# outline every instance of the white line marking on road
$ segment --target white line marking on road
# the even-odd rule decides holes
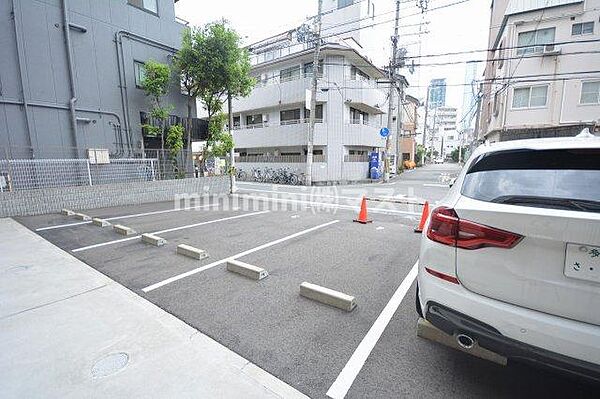
[[[241,218],[251,216],[262,214],[270,212],[269,210],[264,210],[266,211],[261,211],[239,215],[218,219],[187,225],[177,227],[169,229],[152,232],[149,234],[161,234],[181,230],[215,223],[225,221]],[[119,243],[136,239],[140,239],[141,235],[137,235],[129,238],[116,240],[100,243],[78,248],[71,251],[73,252],[79,252],[91,249]]]
[[[210,207],[214,206],[218,206],[218,204],[209,204],[205,205],[176,209],[171,209],[142,213],[126,215],[119,216],[107,218],[103,219],[109,221],[114,220],[118,220],[132,218],[145,216],[159,214],[172,212],[189,210]],[[41,228],[38,228],[34,231],[42,231],[74,226],[92,223],[92,221],[87,221],[83,222],[79,222],[45,227]]]
[[[147,293],[161,287],[184,278],[225,263],[230,260],[234,260],[247,255],[283,242],[303,235],[339,222],[339,220],[335,220],[289,235],[279,239],[239,253],[232,256],[211,263],[206,265],[172,277],[144,288],[141,290],[146,293]]]
[[[347,196],[335,195],[319,194],[315,192],[290,192],[275,190],[267,190],[244,188],[239,189],[241,190],[251,192],[263,192],[280,194],[295,195],[307,196],[328,198],[345,199],[356,201],[358,202],[362,200],[363,196],[357,197],[351,197]],[[416,202],[412,205],[420,205],[419,201],[424,201],[420,199],[415,197],[407,197],[401,194],[401,197],[383,197],[379,198],[366,196],[368,200],[383,202],[382,200],[388,199],[393,200],[400,200],[406,201],[413,200]]]
[[[428,183],[424,183],[423,186],[426,187],[439,187],[448,188],[449,186],[448,184],[444,184]]]
[[[91,221],[85,221],[81,222],[77,222],[59,225],[51,226],[40,228],[35,229],[36,233],[38,231],[42,231],[56,229],[60,228],[69,227],[87,224],[91,224],[93,222]]]
[[[289,199],[255,196],[244,194],[241,195],[237,194],[232,194],[232,196],[236,197],[253,199],[267,201],[275,202],[292,203],[296,203],[305,204],[311,206],[318,206],[326,208],[335,208],[353,210],[359,211],[360,207],[358,206],[345,205],[328,203],[309,201]],[[409,215],[420,216],[421,213],[412,212],[395,210],[391,209],[377,208],[369,208],[368,211],[373,213],[386,214],[394,214]]]
[[[418,272],[418,261],[411,269],[365,336],[352,355],[341,372],[336,379],[327,392],[326,395],[334,399],[340,399],[344,398],[367,359],[383,333],[416,277]]]

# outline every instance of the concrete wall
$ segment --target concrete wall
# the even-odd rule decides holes
[[[90,123],[78,122],[76,137],[72,131],[68,106],[71,97],[61,0],[2,0],[0,4],[0,130],[0,147],[12,150],[11,158],[31,157],[31,152],[18,153],[18,148],[32,146],[36,157],[81,157],[85,148],[109,148],[113,154],[117,152],[114,124],[125,123],[120,89],[115,33],[122,30],[150,38],[174,49],[180,44],[183,25],[175,21],[173,0],[158,0],[158,16],[127,4],[127,0],[115,0],[105,1],[87,0],[68,1],[70,23],[85,27],[86,32],[70,28],[75,78],[77,117],[90,119]],[[135,87],[134,60],[143,62],[151,59],[169,64],[172,51],[123,36],[124,83],[129,105],[128,118],[130,122],[132,147],[139,153],[141,146],[140,110],[148,110],[148,103],[142,90]],[[171,93],[166,101],[176,106],[172,114],[183,116],[187,114],[185,97],[180,94],[178,83],[174,79]],[[65,147],[79,146],[79,155]],[[29,103],[26,111],[22,104],[24,100]]]
[[[135,182],[79,187],[48,188],[41,190],[32,190],[0,193],[0,217],[34,215],[59,212],[64,208],[76,210],[81,210],[105,207],[174,200],[176,195],[181,194],[217,195],[229,193],[229,177],[209,177],[207,178],[197,178],[143,182]]]

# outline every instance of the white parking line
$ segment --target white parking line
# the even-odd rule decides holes
[[[251,192],[263,192],[280,194],[295,195],[317,197],[327,198],[344,199],[352,200],[358,202],[362,200],[363,196],[357,197],[351,197],[347,196],[335,195],[319,194],[315,192],[290,192],[275,190],[265,190],[257,189],[243,188],[239,190]],[[414,205],[421,205],[423,200],[415,197],[407,197],[402,195],[397,197],[387,196],[383,196],[379,198],[364,195],[369,200],[384,202],[389,199],[391,203],[394,200],[399,200],[406,201],[406,204],[411,204],[407,201],[411,200],[415,200]]]
[[[279,239],[239,253],[232,256],[214,262],[206,265],[175,276],[149,286],[142,289],[142,291],[146,293],[176,281],[222,264],[230,260],[234,260],[260,250],[276,245],[280,243],[303,235],[339,222],[339,220],[335,220],[307,229],[306,229]]]
[[[445,184],[429,183],[424,183],[423,186],[426,187],[439,187],[448,188],[449,186],[449,184]]]
[[[365,336],[352,355],[341,372],[336,379],[327,392],[326,395],[334,399],[340,399],[344,398],[367,359],[373,349],[414,281],[417,275],[418,269],[418,261],[411,269]]]
[[[270,212],[269,210],[255,212],[239,215],[218,219],[181,226],[164,230],[156,231],[149,234],[160,234],[201,226],[215,223],[225,221],[251,216],[262,214]],[[141,235],[130,237],[91,245],[78,248],[72,250],[72,252],[79,252],[91,249],[115,244],[132,240],[139,239]]]
[[[275,202],[304,204],[310,206],[317,206],[327,208],[333,208],[353,210],[359,211],[360,207],[356,206],[337,204],[300,200],[288,199],[259,196],[255,196],[244,194],[234,194],[231,196],[236,197]],[[373,213],[386,214],[395,214],[416,216],[420,216],[421,213],[406,211],[401,211],[392,209],[376,208],[369,207],[368,211]]]
[[[189,210],[210,207],[214,206],[218,206],[218,204],[209,204],[205,205],[176,209],[171,209],[142,213],[126,215],[119,216],[107,218],[103,219],[109,221],[114,220],[118,220],[132,218],[145,216],[159,214],[172,212]],[[90,221],[86,221],[84,222],[79,222],[45,227],[41,228],[38,228],[34,231],[42,231],[55,229],[74,226],[93,223]]]

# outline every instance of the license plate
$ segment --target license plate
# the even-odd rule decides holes
[[[565,265],[564,274],[568,277],[595,282],[600,282],[600,246],[595,246],[569,243],[567,244]]]

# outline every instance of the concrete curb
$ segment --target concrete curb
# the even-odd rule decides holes
[[[61,211],[61,214],[68,216],[73,216],[75,212],[69,209],[64,209],[64,207]]]
[[[227,270],[244,276],[257,281],[261,280],[267,277],[268,273],[265,269],[243,262],[235,260],[228,260],[227,263]]]
[[[91,217],[87,215],[80,213],[73,213],[73,216],[78,219],[81,220],[86,221],[90,221],[91,219]]]
[[[193,258],[197,260],[201,260],[207,258],[209,256],[206,251],[198,248],[193,247],[189,245],[183,244],[181,244],[177,246],[176,253],[185,256]]]
[[[305,297],[349,312],[353,310],[356,306],[355,297],[330,289],[303,281],[300,286],[300,295]]]
[[[107,227],[111,226],[111,223],[104,219],[97,218],[93,218],[92,220],[92,224],[99,227]]]
[[[119,234],[126,236],[132,235],[136,233],[134,229],[121,225],[113,225],[113,230]]]
[[[168,242],[165,239],[149,233],[145,233],[147,234],[142,234],[141,238],[142,242],[156,246],[162,246],[166,244]]]

